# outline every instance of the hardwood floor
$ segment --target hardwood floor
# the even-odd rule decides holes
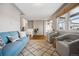
[[[47,37],[43,35],[35,35],[30,39],[38,40],[42,39],[43,40],[47,39]]]

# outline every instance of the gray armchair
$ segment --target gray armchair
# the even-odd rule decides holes
[[[48,41],[49,43],[53,43],[55,39],[55,37],[56,37],[66,34],[66,32],[58,31],[56,32],[54,32],[48,33]]]
[[[55,38],[58,34],[57,32],[50,32],[52,33],[48,33],[48,41],[49,43],[53,43]]]
[[[73,55],[77,55],[75,56],[79,55],[79,34],[66,34],[56,37],[57,41],[56,39],[56,51],[60,54],[58,55],[66,56]]]

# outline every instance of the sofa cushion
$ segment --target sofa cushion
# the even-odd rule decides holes
[[[18,31],[14,31],[12,32],[8,32],[10,36],[14,36],[15,38],[19,38],[19,32]]]

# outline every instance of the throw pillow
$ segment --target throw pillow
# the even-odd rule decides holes
[[[20,36],[20,38],[26,37],[26,36],[25,32],[19,32]]]
[[[2,48],[6,45],[5,44],[3,41],[1,35],[0,38],[0,48]]]
[[[8,36],[9,41],[12,42],[16,42],[14,41],[19,40],[19,38],[17,38],[14,36]]]

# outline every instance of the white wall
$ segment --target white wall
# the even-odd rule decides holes
[[[21,30],[20,29],[20,13],[19,12],[13,5],[9,4],[0,4],[0,32],[13,31]]]
[[[39,29],[37,34],[42,35],[43,35],[43,20],[34,20],[33,23],[33,28],[38,28]]]

